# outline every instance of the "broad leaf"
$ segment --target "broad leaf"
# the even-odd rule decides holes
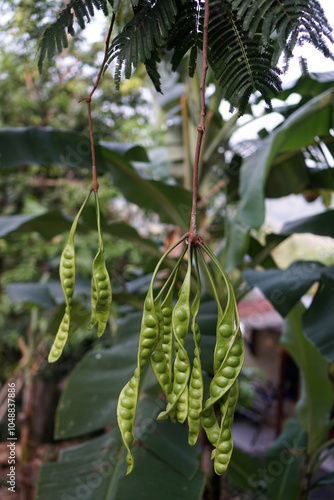
[[[334,300],[334,265],[322,273],[318,289],[311,305],[303,316],[303,324],[305,335],[309,340],[321,353],[328,362],[334,363],[334,310],[333,306]]]
[[[127,159],[141,161],[144,157],[143,149],[136,145],[136,149],[116,146],[114,144],[104,143],[96,146],[96,164],[99,172],[109,172],[117,186],[127,200],[147,210],[151,210],[158,213],[163,222],[174,223],[186,231],[189,223],[189,213],[184,211],[184,207],[191,207],[191,193],[178,186],[167,185],[159,181],[142,178]],[[1,168],[11,168],[28,164],[57,164],[69,168],[77,168],[89,170],[91,166],[91,157],[89,139],[86,135],[43,128],[24,128],[20,129],[0,129],[0,144]]]
[[[304,429],[300,425],[298,420],[288,420],[285,425],[283,430],[279,437],[265,453],[265,463],[264,478],[266,478],[267,488],[266,492],[271,500],[278,500],[297,499],[301,488],[300,471],[303,462],[307,444],[307,435]]]
[[[199,470],[196,448],[180,446],[182,442],[186,445],[187,431],[183,426],[176,432],[173,424],[169,422],[160,423],[158,428],[152,425],[157,408],[151,400],[142,400],[138,406],[140,426],[136,428],[142,446],[136,446],[134,450],[135,466],[130,476],[125,477],[126,467],[124,448],[119,431],[117,427],[99,437],[69,449],[62,451],[58,463],[43,464],[40,474],[36,500],[49,500],[85,498],[87,500],[131,500],[135,497],[140,500],[149,500],[153,498],[172,498],[201,500],[204,484],[205,474]]]
[[[301,396],[297,406],[297,412],[298,418],[302,426],[308,434],[308,452],[311,453],[321,444],[326,437],[327,433],[328,417],[332,407],[333,399],[331,384],[328,375],[328,367],[322,356],[303,334],[302,317],[305,309],[301,304],[297,304],[289,314],[285,320],[281,342],[283,346],[294,360],[300,370],[301,382]]]
[[[13,232],[18,233],[29,233],[34,231],[38,232],[44,237],[49,239],[70,229],[72,221],[58,211],[49,211],[42,214],[32,215],[16,215],[0,217],[0,237],[5,237]],[[125,223],[119,222],[108,224],[105,217],[101,216],[101,226],[104,234],[108,233],[114,236],[133,242],[154,256],[160,256],[160,253],[155,243],[151,240],[141,237],[137,231],[132,227]],[[80,232],[96,231],[96,219],[95,210],[92,206],[88,206],[83,213],[77,229]]]
[[[311,488],[314,489],[325,486],[334,486],[334,472],[327,472],[329,473],[325,474],[318,479],[313,483]]]
[[[266,297],[283,317],[287,315],[290,311],[315,282],[320,280],[321,272],[326,269],[324,265],[318,262],[312,261],[296,261],[290,265],[287,269],[283,270],[277,269],[268,269],[264,271],[259,271],[252,269],[246,269],[243,273],[244,278],[249,286],[255,286],[259,288]]]
[[[240,490],[252,490],[257,487],[257,482],[262,480],[262,469],[260,459],[252,455],[235,447],[234,447],[227,473],[227,481]]]
[[[248,157],[244,162],[241,169],[240,194],[240,205],[231,230],[232,234],[228,249],[227,258],[228,268],[237,267],[242,261],[243,256],[248,245],[248,235],[251,228],[258,228],[263,224],[265,214],[264,197],[264,191],[269,172],[275,159],[279,153],[296,151],[311,144],[316,136],[327,135],[331,127],[331,118],[333,110],[334,90],[332,89],[316,97],[289,116],[281,125],[265,138],[262,144],[255,153]],[[232,238],[238,233],[240,238]],[[240,234],[240,227],[244,230]]]
[[[317,261],[296,261],[285,270],[271,269],[260,271],[249,268],[242,273],[249,286],[257,286],[284,318],[314,283],[319,281],[319,286],[310,306],[303,316],[304,334],[329,362],[334,362],[334,312],[333,308],[334,294],[334,266],[327,267]],[[322,232],[321,217],[314,216],[314,222],[318,221],[318,232]]]
[[[327,237],[329,236],[334,238],[334,210],[327,210],[322,213],[298,219],[288,223],[284,224],[281,233],[285,235],[290,235],[296,233],[309,233]]]
[[[285,89],[279,94],[278,99],[285,100],[293,93],[301,95],[304,100],[312,98],[329,89],[333,86],[334,78],[334,72],[320,72],[322,73],[309,72],[308,74],[302,76],[296,80],[285,84]]]
[[[92,351],[85,356],[72,373],[67,385],[62,393],[57,415],[55,431],[55,438],[62,439],[90,433],[116,423],[116,411],[118,397],[124,385],[131,377],[136,366],[138,340],[136,339],[127,343],[123,343],[110,349]],[[133,317],[132,322],[133,333],[139,335],[140,323],[140,315],[137,315],[137,322]]]
[[[46,238],[50,239],[59,234],[70,229],[71,222],[57,211],[49,211],[42,214],[24,215],[16,215],[0,217],[0,237],[4,237],[14,232],[23,233],[36,231]]]
[[[20,302],[32,303],[39,306],[47,308],[51,308],[55,306],[55,302],[53,299],[47,284],[35,283],[14,283],[7,285],[6,290],[9,297],[13,303]]]

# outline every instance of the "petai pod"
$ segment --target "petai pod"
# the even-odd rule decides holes
[[[172,314],[172,326],[174,335],[175,343],[174,377],[172,391],[165,411],[161,412],[157,418],[160,420],[168,418],[173,411],[176,410],[176,419],[182,423],[186,420],[188,412],[188,384],[190,373],[190,361],[185,347],[185,343],[188,331],[190,319],[190,292],[191,282],[192,260],[193,249],[188,244],[188,265],[187,272],[181,287],[178,300],[174,307]]]
[[[173,294],[178,270],[186,249],[185,247],[173,270],[154,301],[155,308],[159,322],[159,338],[150,359],[152,368],[161,387],[167,399],[170,398],[172,386],[172,320],[173,298]],[[167,291],[162,303],[160,303],[166,289]]]
[[[200,238],[188,244],[183,250],[176,264],[158,294],[154,298],[154,282],[163,261],[174,248],[187,238],[187,234],[163,255],[155,268],[144,304],[136,368],[132,377],[122,390],[118,400],[117,415],[118,423],[127,451],[127,474],[131,472],[134,463],[131,449],[135,442],[134,427],[140,380],[143,369],[149,359],[160,386],[165,394],[167,402],[166,409],[157,416],[158,421],[169,418],[174,422],[177,420],[182,423],[187,419],[189,431],[188,441],[192,446],[197,442],[201,424],[214,449],[211,456],[214,461],[214,469],[217,474],[224,473],[230,460],[233,444],[231,428],[238,397],[238,384],[237,379],[243,363],[244,349],[236,301],[232,285],[215,256]],[[201,363],[201,335],[197,320],[201,298],[201,278],[199,266],[199,259],[211,285],[217,306],[216,340],[213,363],[213,376],[210,384],[208,397],[203,404],[203,379]],[[204,254],[209,258],[218,270],[226,289],[226,304],[224,308],[216,283],[207,263]],[[173,307],[173,297],[180,265],[188,250],[188,263],[176,304]],[[194,352],[192,368],[186,348],[186,340],[190,324],[193,336]],[[196,289],[195,296],[191,304],[191,292],[193,264],[193,259],[195,263]],[[219,406],[221,419],[216,413]]]
[[[201,296],[201,286],[197,252],[195,252],[195,262],[197,278],[197,287],[196,294],[191,307],[192,323],[191,328],[195,345],[194,352],[193,366],[191,372],[188,393],[188,425],[189,429],[188,438],[189,445],[195,445],[197,441],[200,429],[203,394],[203,380],[201,364],[201,350],[200,346],[201,340],[201,336],[199,327],[196,321],[199,309]]]
[[[72,224],[67,242],[61,256],[59,270],[60,279],[65,298],[65,311],[53,344],[49,352],[48,361],[51,363],[57,361],[61,355],[67,340],[70,326],[70,316],[71,306],[75,285],[75,258],[74,237],[76,230],[78,221],[92,191],[90,191],[79,210]]]
[[[139,343],[137,362],[137,366],[132,377],[122,390],[118,398],[117,413],[117,418],[123,441],[127,449],[127,455],[126,460],[128,465],[127,474],[131,473],[134,463],[134,459],[131,450],[135,442],[134,427],[135,416],[138,399],[139,387],[141,374],[144,367],[149,359],[158,339],[159,333],[159,321],[154,307],[153,296],[153,282],[151,282],[144,304]]]
[[[154,282],[157,274],[164,260],[175,247],[183,241],[186,237],[183,237],[161,257],[153,273],[147,295],[144,302],[137,358],[137,366],[132,377],[122,390],[118,398],[117,413],[117,419],[122,438],[127,450],[127,455],[126,460],[128,465],[127,470],[127,474],[131,473],[134,465],[134,458],[131,449],[135,443],[134,426],[136,410],[138,401],[140,378],[144,367],[151,356],[159,339],[161,328],[161,319],[157,313],[153,293]]]
[[[238,400],[238,380],[236,380],[229,390],[224,396],[220,405],[221,421],[220,431],[215,450],[213,450],[212,457],[214,460],[214,467],[216,474],[220,475],[226,472],[233,450],[233,439],[231,430],[233,422],[235,408]]]
[[[228,278],[224,272],[215,256],[207,246],[202,243],[201,246],[205,252],[217,267],[221,274],[225,283],[227,292],[227,301],[225,311],[223,312],[219,299],[218,293],[211,275],[209,271],[203,255],[201,255],[202,261],[208,273],[217,303],[218,313],[216,335],[216,343],[214,353],[214,375],[210,383],[209,396],[204,405],[202,412],[202,424],[208,438],[213,445],[217,447],[223,431],[227,434],[232,431],[227,429],[227,422],[230,421],[232,426],[233,416],[224,423],[223,414],[220,427],[215,414],[215,406],[218,402],[222,406],[222,401],[231,396],[232,387],[234,387],[242,366],[244,358],[244,348],[242,336],[240,330],[240,324],[234,292],[233,288]],[[223,466],[221,464],[214,467],[217,473],[223,473]],[[238,396],[236,393],[235,400],[235,405]],[[229,457],[225,464],[227,468]],[[229,455],[226,454],[223,460]]]
[[[105,263],[103,243],[100,220],[100,211],[97,191],[95,194],[95,198],[98,236],[99,246],[98,251],[93,261],[92,271],[91,292],[91,298],[92,310],[89,328],[92,329],[97,322],[98,326],[97,334],[99,338],[104,332],[110,315],[112,300],[112,293],[109,275]]]

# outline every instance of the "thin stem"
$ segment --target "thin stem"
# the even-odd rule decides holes
[[[205,102],[205,88],[208,65],[208,35],[209,13],[209,0],[205,0],[205,6],[203,30],[203,61],[202,74],[200,86],[200,93],[201,111],[200,122],[197,128],[197,138],[193,174],[193,183],[192,206],[189,234],[189,240],[190,244],[197,244],[198,240],[197,229],[197,211],[198,189],[198,175],[202,141],[205,130],[205,115],[206,111]]]
[[[187,98],[186,94],[183,94],[180,99],[181,106],[182,126],[182,132],[184,151],[185,162],[184,173],[184,187],[187,189],[191,189],[191,161],[190,157],[189,134],[188,125],[187,102]]]
[[[91,113],[91,100],[93,95],[99,84],[106,62],[107,62],[110,40],[115,20],[116,15],[113,13],[107,36],[105,43],[105,47],[104,58],[95,82],[91,91],[87,96],[78,102],[85,100],[87,104],[88,119],[89,125],[89,130],[91,150],[92,160],[92,176],[91,191],[97,192],[99,187],[98,180],[97,182],[96,162],[94,140]]]

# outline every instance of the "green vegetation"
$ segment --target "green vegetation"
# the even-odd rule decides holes
[[[16,382],[17,403],[24,418],[16,425],[22,453],[21,470],[36,456],[36,443],[76,441],[74,446],[64,447],[55,461],[42,464],[36,491],[37,500],[84,498],[98,500],[155,498],[185,500],[217,499],[223,486],[243,498],[306,500],[313,489],[334,485],[332,474],[321,471],[322,461],[333,453],[332,427],[334,342],[333,337],[334,256],[323,256],[322,245],[283,268],[277,256],[281,245],[300,233],[333,239],[333,212],[329,201],[334,188],[332,119],[334,103],[333,74],[306,75],[280,93],[278,62],[282,53],[287,64],[295,45],[309,42],[331,59],[331,31],[318,2],[236,0],[211,0],[208,28],[208,71],[205,87],[201,81],[205,26],[203,1],[186,0],[124,1],[73,0],[64,8],[51,2],[22,2],[6,0],[2,22],[0,92],[4,96],[0,114],[1,192],[0,242],[1,290],[0,346],[1,384]],[[287,421],[279,437],[266,449],[263,461],[231,446],[230,432],[237,395],[236,379],[241,367],[239,324],[235,304],[252,286],[258,286],[285,320],[280,342],[299,368],[301,387],[295,418]],[[115,72],[106,71],[91,101],[100,207],[99,220],[91,196],[77,222],[75,241],[76,281],[65,299],[59,277],[59,262],[78,211],[90,189],[91,145],[84,99],[92,89],[103,58],[103,42],[87,47],[82,30],[101,8],[106,15],[106,31],[111,22],[114,30],[106,61]],[[286,197],[292,193],[322,200],[321,212],[286,223],[278,233],[270,232],[264,227],[266,199]],[[238,113],[244,113],[247,123],[255,126],[254,105],[262,102],[265,117],[276,93],[275,107],[283,119],[275,129],[262,130],[255,140],[237,141],[243,126]],[[200,157],[198,176],[197,225],[201,240],[190,233],[189,254],[194,253],[194,274],[177,252],[165,253],[186,233],[193,218],[192,167]],[[47,364],[47,357],[62,320],[71,309],[67,342],[57,363]],[[112,287],[112,306],[98,300],[102,251]],[[166,334],[151,345],[146,333],[165,320]],[[175,379],[190,380],[187,412]],[[203,95],[206,102],[205,132],[200,152],[196,146],[203,110]],[[242,391],[248,408],[255,393],[247,390],[247,372],[241,372]],[[221,111],[223,98],[239,111],[226,117]],[[89,328],[92,319],[107,329],[102,337]],[[302,96],[298,104],[289,105],[284,101],[294,92]],[[155,315],[147,314],[147,291],[156,308]],[[300,300],[312,289],[312,302],[306,309]],[[219,392],[222,372],[229,384],[226,394]],[[37,415],[44,415],[42,436],[36,430]],[[218,487],[214,472],[223,473],[230,463]],[[124,392],[132,379],[132,400]],[[171,349],[172,333],[176,345],[174,363]],[[216,447],[214,462],[204,459]],[[204,410],[189,412],[202,400]],[[197,438],[200,422],[207,434]],[[0,431],[5,441],[7,431],[3,423]],[[39,46],[39,73],[35,57]],[[174,418],[189,424],[174,425]],[[40,383],[43,397],[37,400]],[[217,403],[223,418],[216,416]],[[168,414],[172,420],[159,421]]]

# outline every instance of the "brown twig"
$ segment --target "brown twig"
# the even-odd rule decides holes
[[[91,150],[92,160],[92,176],[91,191],[97,192],[99,187],[97,179],[95,150],[92,121],[91,114],[91,100],[93,95],[99,84],[108,56],[108,52],[110,41],[111,36],[114,24],[116,15],[113,13],[107,36],[105,43],[105,47],[104,58],[95,82],[91,91],[87,96],[78,102],[85,100],[87,104],[87,108],[89,125],[89,130]]]
[[[205,116],[206,112],[205,101],[205,91],[206,77],[208,66],[208,59],[207,55],[208,51],[208,35],[209,13],[209,0],[205,0],[205,6],[203,30],[203,63],[200,87],[200,93],[201,111],[200,122],[197,128],[198,129],[193,172],[193,182],[192,205],[189,234],[189,240],[190,244],[196,245],[198,240],[197,229],[197,213],[198,191],[198,175],[202,141],[205,130]]]

